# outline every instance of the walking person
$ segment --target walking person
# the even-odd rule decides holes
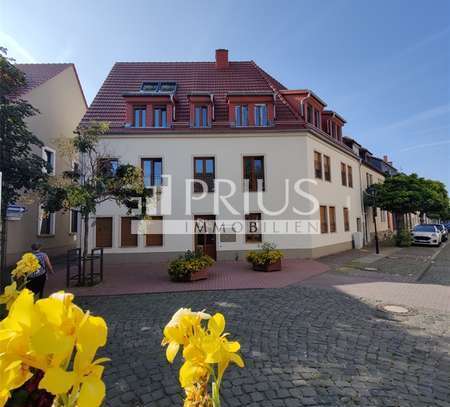
[[[27,288],[31,290],[35,295],[39,295],[39,299],[43,297],[45,284],[47,277],[47,272],[54,274],[53,268],[47,254],[41,251],[42,246],[38,243],[34,243],[31,247],[33,253],[37,258],[40,265],[39,269],[29,275],[28,278]]]

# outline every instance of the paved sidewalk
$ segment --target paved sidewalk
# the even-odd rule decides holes
[[[305,259],[283,259],[283,269],[279,272],[271,272],[267,273],[254,271],[248,263],[243,261],[221,261],[214,264],[209,270],[209,279],[194,282],[180,283],[170,282],[167,270],[168,264],[164,262],[158,263],[117,264],[105,266],[103,283],[90,287],[70,287],[70,291],[77,295],[109,295],[192,291],[240,289],[279,288],[298,283],[307,279],[325,272],[329,270],[329,266],[317,261]],[[65,290],[65,269],[58,268],[55,276],[50,276],[46,288],[46,294],[60,290]]]
[[[431,262],[431,257],[438,252],[434,249],[426,247],[414,247],[401,249],[389,256],[371,263],[369,268],[374,268],[382,262],[384,268],[390,268],[384,272],[374,272],[358,269],[348,269],[348,265],[351,260],[352,252],[343,254],[340,262],[338,254],[330,258],[320,259],[326,264],[330,265],[331,271],[303,282],[302,285],[336,290],[357,298],[365,298],[380,302],[405,305],[413,307],[426,308],[450,312],[450,286],[443,285],[442,281],[448,278],[448,273],[444,270],[450,270],[450,245],[445,245],[435,260],[434,266]],[[422,284],[422,281],[416,282],[419,273],[423,273],[431,264],[430,271],[426,272],[427,280],[435,284]],[[354,253],[356,259],[360,260],[360,253]],[[437,277],[438,273],[442,277]]]

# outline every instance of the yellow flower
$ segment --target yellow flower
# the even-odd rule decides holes
[[[5,293],[0,296],[0,304],[4,304],[6,305],[6,309],[9,310],[12,304],[16,299],[20,293],[21,292],[17,290],[17,284],[15,281],[10,285],[6,286],[4,292]]]
[[[20,260],[16,264],[16,268],[10,273],[14,279],[19,279],[28,275],[38,270],[40,266],[39,260],[37,258],[33,253],[25,253]]]
[[[166,351],[167,360],[172,363],[178,352],[180,345],[187,345],[189,342],[189,337],[193,335],[201,329],[201,321],[205,319],[209,319],[210,315],[204,312],[194,312],[189,308],[180,308],[173,316],[164,329],[164,337],[162,343],[163,347],[168,344]]]

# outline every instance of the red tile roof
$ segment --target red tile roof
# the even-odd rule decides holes
[[[193,92],[206,92],[214,95],[215,120],[214,127],[220,126],[221,121],[224,126],[228,126],[228,116],[227,93],[234,92],[270,92],[276,94],[277,122],[292,122],[292,126],[299,127],[298,115],[279,92],[284,86],[273,78],[252,61],[245,61],[235,62],[231,61],[226,69],[217,69],[214,62],[119,62],[114,65],[83,119],[81,125],[86,124],[91,121],[106,121],[110,123],[111,131],[123,129],[126,118],[126,105],[123,96],[124,92],[138,92],[143,81],[175,81],[177,85],[176,94],[176,124],[188,128],[189,114],[189,104],[188,95]]]
[[[21,94],[24,94],[37,87],[56,76],[63,71],[69,67],[74,65],[71,63],[46,63],[42,64],[16,64],[15,66],[23,72],[26,76],[27,81],[27,85],[22,89]]]

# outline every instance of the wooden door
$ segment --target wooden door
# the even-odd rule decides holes
[[[198,228],[195,228],[195,248],[200,247],[205,254],[216,260],[216,233],[209,233],[212,231],[202,227],[201,220],[207,221],[210,220],[215,221],[215,215],[195,215],[193,220],[200,222]]]
[[[112,217],[101,217],[96,219],[96,247],[101,247],[108,248],[112,247]]]

